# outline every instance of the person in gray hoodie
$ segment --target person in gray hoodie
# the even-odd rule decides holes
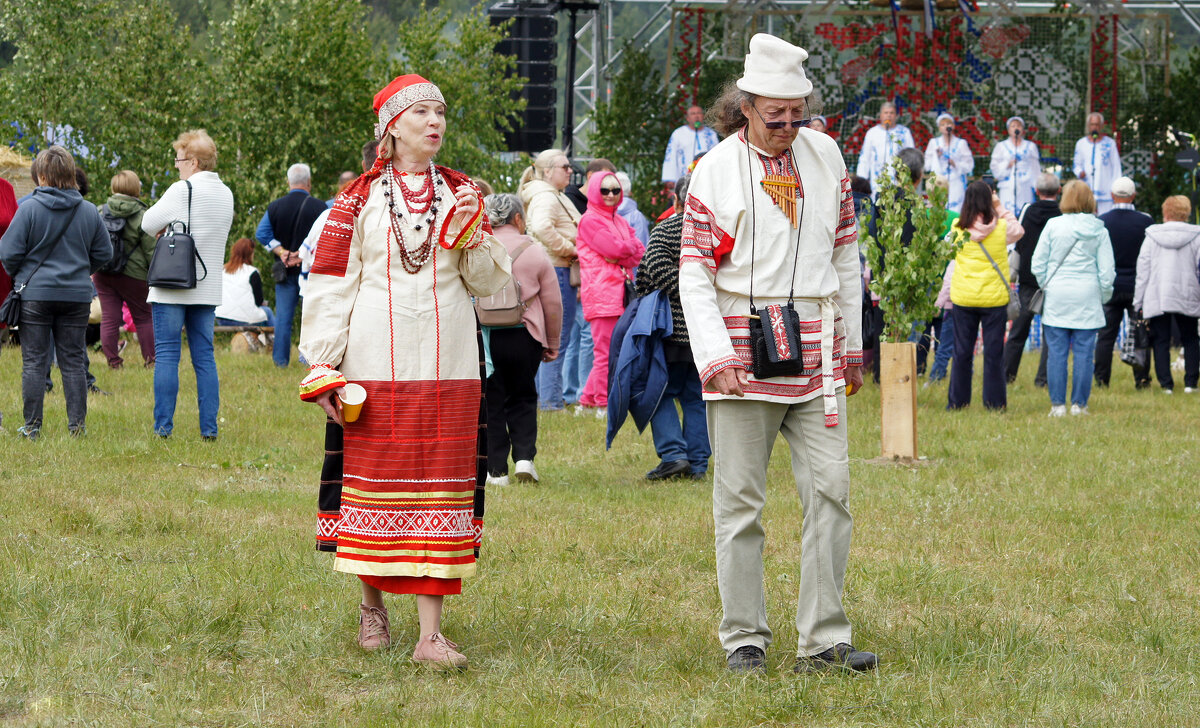
[[[52,336],[62,376],[69,429],[73,435],[84,434],[87,404],[86,335],[92,292],[91,274],[112,258],[112,245],[95,206],[85,202],[77,187],[74,159],[65,148],[55,145],[39,153],[36,161],[39,185],[28,204],[20,206],[0,243],[0,261],[12,275],[15,287],[21,290],[22,387],[25,424],[17,432],[31,440],[39,436],[42,424],[46,372],[49,366]]]
[[[1200,319],[1200,281],[1197,276],[1200,259],[1200,226],[1186,223],[1191,211],[1191,203],[1185,195],[1167,197],[1162,206],[1164,223],[1148,226],[1137,261],[1135,288],[1133,305],[1148,322],[1151,336],[1155,374],[1165,394],[1173,394],[1174,384],[1170,363],[1170,348],[1173,324],[1178,327],[1185,363],[1185,393],[1195,393],[1200,377],[1200,335],[1197,330]]]

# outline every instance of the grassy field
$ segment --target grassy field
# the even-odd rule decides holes
[[[358,581],[330,569],[330,556],[313,551],[315,497],[322,446],[319,410],[296,399],[300,367],[277,371],[266,357],[218,356],[222,397],[220,441],[200,441],[190,366],[184,375],[174,437],[164,442],[151,434],[151,373],[138,367],[112,372],[93,354],[92,369],[113,396],[91,399],[86,439],[68,438],[60,386],[48,397],[42,441],[20,440],[19,350],[6,348],[0,361],[3,456],[0,460],[0,724],[152,726],[574,726],[1197,726],[1200,701],[1200,465],[1196,464],[1200,396],[1134,390],[1127,368],[1117,362],[1113,389],[1094,393],[1090,417],[1049,420],[1046,392],[1033,388],[1029,361],[1003,415],[974,407],[948,414],[944,384],[921,390],[920,437],[927,464],[913,468],[872,464],[879,451],[878,390],[870,385],[850,401],[852,505],[857,524],[845,594],[858,645],[881,654],[877,673],[859,676],[793,676],[800,511],[781,441],[772,464],[766,521],[769,612],[776,635],[766,677],[728,675],[715,633],[720,611],[714,573],[709,482],[646,483],[640,477],[656,463],[650,436],[624,431],[605,453],[601,422],[557,413],[541,419],[540,484],[491,490],[480,573],[449,601],[444,628],[472,660],[471,670],[450,676],[419,669],[408,661],[417,631],[411,598],[391,598],[394,647],[369,655],[356,647]]]

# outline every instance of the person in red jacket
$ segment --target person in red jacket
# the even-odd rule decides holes
[[[597,417],[602,417],[607,404],[608,384],[608,357],[612,334],[618,319],[624,311],[625,282],[633,280],[633,272],[645,253],[631,226],[616,212],[624,194],[615,173],[605,172],[594,175],[588,185],[588,208],[580,220],[576,244],[581,270],[581,297],[584,317],[591,327],[594,349],[593,367],[580,396],[581,407],[597,408]]]

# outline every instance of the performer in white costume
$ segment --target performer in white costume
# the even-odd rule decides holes
[[[906,126],[896,123],[897,113],[895,105],[891,102],[885,102],[881,108],[879,117],[880,123],[868,130],[863,139],[862,149],[857,166],[857,175],[870,180],[873,198],[878,192],[878,178],[885,173],[895,156],[903,149],[915,146],[911,132]]]
[[[974,156],[966,140],[954,135],[955,121],[954,117],[946,112],[937,117],[939,135],[930,139],[925,152],[925,169],[948,179],[949,186],[948,190],[947,209],[957,212],[961,209],[968,178],[974,171]]]
[[[703,124],[704,111],[700,106],[690,106],[686,113],[686,124],[676,129],[670,137],[664,159],[661,179],[667,189],[672,189],[676,180],[686,175],[689,171],[689,167],[696,157],[715,147],[720,142],[716,132]]]
[[[1076,176],[1087,183],[1094,193],[1097,207],[1097,215],[1103,214],[1112,209],[1113,202],[1111,192],[1112,183],[1123,175],[1119,151],[1115,139],[1103,133],[1104,116],[1097,112],[1093,112],[1088,115],[1086,124],[1087,134],[1075,143],[1073,168]]]
[[[1023,138],[1025,133],[1025,122],[1021,117],[1013,116],[1006,121],[1009,138],[997,144],[993,150],[990,168],[998,187],[998,194],[1003,205],[1018,217],[1024,205],[1034,202],[1035,197],[1035,183],[1040,171],[1040,151],[1037,144]]]

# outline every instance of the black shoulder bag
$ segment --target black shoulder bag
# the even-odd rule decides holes
[[[22,306],[21,294],[36,272],[54,251],[65,236],[79,209],[78,204],[53,242],[48,248],[45,255],[39,260],[30,273],[18,286],[15,282],[16,276],[14,274],[14,288],[0,305],[0,322],[11,329],[19,326]],[[81,201],[80,206],[87,203]]]
[[[804,372],[801,350],[799,318],[794,309],[794,285],[805,205],[801,204],[800,222],[797,226],[796,246],[788,301],[786,305],[770,305],[760,310],[756,307],[753,294],[755,258],[755,224],[756,212],[754,182],[750,156],[751,150],[747,142],[748,173],[751,185],[751,244],[752,248],[751,265],[749,328],[752,358],[751,371],[755,378],[760,379],[783,376],[799,376]],[[767,336],[763,326],[764,319],[768,322],[772,336]]]
[[[194,239],[190,232],[190,215],[192,195],[192,184],[185,180],[188,190],[188,220],[186,224],[176,221],[170,223],[162,236],[158,238],[148,271],[147,282],[149,286],[168,289],[194,289],[198,281],[196,274],[196,261],[199,261],[205,273],[199,280],[207,278],[207,269],[197,250]]]

